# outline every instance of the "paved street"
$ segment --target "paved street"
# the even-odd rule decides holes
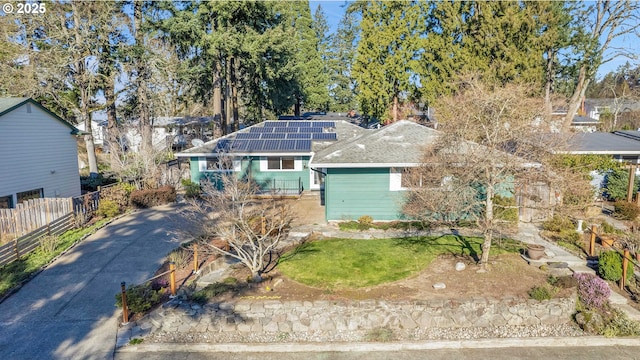
[[[178,244],[168,232],[176,226],[176,205],[139,211],[119,219],[86,239],[29,282],[18,292],[0,304],[0,352],[2,359],[108,359],[113,357],[120,312],[115,306],[115,294],[119,292],[121,280],[131,284],[137,284],[151,277],[168,253]]]

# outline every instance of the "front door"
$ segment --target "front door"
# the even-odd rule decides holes
[[[310,189],[313,190],[320,190],[320,186],[324,181],[324,177],[326,172],[326,168],[320,168],[318,169],[312,169],[310,172]]]

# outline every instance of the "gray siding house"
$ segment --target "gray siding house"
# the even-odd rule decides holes
[[[0,208],[13,208],[17,204],[28,199],[46,197],[73,197],[81,194],[76,136],[80,131],[32,99],[28,98],[0,98]]]

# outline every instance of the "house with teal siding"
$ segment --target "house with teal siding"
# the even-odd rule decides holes
[[[321,170],[312,168],[311,163],[314,154],[327,146],[359,136],[367,130],[341,120],[334,121],[281,120],[263,122],[176,154],[180,158],[188,158],[190,164],[191,180],[199,184],[205,179],[219,185],[222,176],[231,174],[235,176],[254,180],[264,193],[285,194],[298,194],[306,190],[319,190],[325,175]]]
[[[322,169],[325,174],[324,185],[324,196],[326,221],[355,220],[362,216],[367,215],[378,221],[403,219],[402,206],[408,185],[404,182],[403,175],[405,169],[420,166],[425,147],[435,141],[437,134],[436,130],[408,121],[399,121],[380,129],[372,131],[355,138],[337,142],[318,151],[312,159],[311,166],[315,169]]]

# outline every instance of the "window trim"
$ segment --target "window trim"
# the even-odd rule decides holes
[[[16,193],[16,203],[18,204],[22,203],[31,199],[44,198],[43,194],[44,194],[43,188],[39,188],[35,189],[19,192]],[[30,196],[25,199],[20,200],[21,194],[31,193],[35,193],[35,191],[39,193],[38,197],[32,197]]]
[[[260,172],[291,172],[302,171],[303,166],[302,165],[302,159],[298,157],[294,156],[265,156],[260,159]],[[282,159],[293,159],[293,165],[294,165],[293,169],[282,169]],[[270,169],[268,165],[270,159],[272,160],[277,157],[279,162],[280,168],[278,169]]]
[[[241,172],[241,160],[236,158],[232,158],[232,169],[207,169],[207,165],[208,159],[220,159],[220,157],[210,156],[212,157],[199,157],[199,172],[216,173],[220,173]]]
[[[13,195],[7,195],[5,196],[0,196],[0,199],[7,199],[7,203],[8,207],[6,209],[9,209],[14,208],[13,199]],[[0,207],[0,209],[4,209],[5,208]]]

